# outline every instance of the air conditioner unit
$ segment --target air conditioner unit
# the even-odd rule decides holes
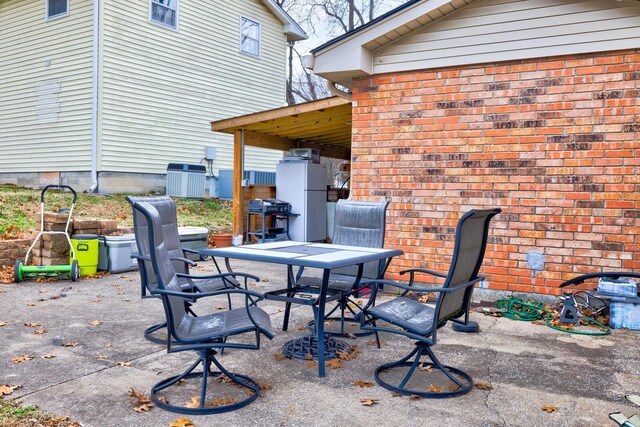
[[[170,163],[167,168],[167,177],[166,194],[169,196],[187,198],[205,198],[206,176],[206,168],[204,165],[192,164],[184,164]]]
[[[249,185],[268,185],[275,186],[276,178],[276,173],[274,172],[251,170],[245,170],[244,173],[243,179],[247,180]],[[219,198],[224,199],[233,199],[233,170],[229,169],[230,170],[219,170]]]

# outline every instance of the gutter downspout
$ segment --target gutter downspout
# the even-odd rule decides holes
[[[347,92],[337,88],[336,83],[330,80],[327,80],[327,87],[328,91],[334,95],[344,98],[350,101],[352,101],[352,95],[351,91]]]
[[[98,67],[99,63],[98,59],[99,53],[99,0],[93,0],[93,35],[92,58],[92,117],[91,140],[91,179],[92,183],[89,189],[91,193],[98,189],[97,166],[98,132],[98,78],[99,72]]]

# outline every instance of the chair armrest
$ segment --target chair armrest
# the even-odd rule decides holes
[[[596,273],[585,274],[572,279],[568,280],[564,282],[559,286],[560,288],[565,287],[571,285],[576,285],[582,283],[587,280],[593,278],[602,278],[607,277],[615,279],[622,277],[627,277],[640,278],[640,273],[622,272],[602,272]]]
[[[244,290],[245,289],[232,288],[222,289],[222,290],[203,293],[194,293],[186,292],[174,291],[163,289],[155,289],[150,293],[155,294],[179,297],[187,299],[197,299],[214,296],[232,294],[242,294],[248,297],[253,297],[259,300],[264,300],[264,295],[254,291]]]
[[[429,274],[438,277],[445,278],[448,276],[447,275],[430,270],[426,269],[407,269],[409,270],[404,270],[399,272],[399,274],[403,275],[407,273],[410,273],[412,278],[415,273],[420,273]]]
[[[252,279],[257,282],[259,282],[260,278],[254,275],[249,274],[245,273],[235,272],[230,273],[226,273],[206,275],[199,276],[187,274],[179,273],[175,273],[179,277],[183,277],[196,280],[203,279],[211,279],[220,278],[222,279],[230,277],[236,278],[237,277],[243,277],[246,279]]]
[[[180,261],[190,266],[190,267],[197,266],[197,263],[193,261],[186,258],[178,257],[173,257],[169,259],[172,261]]]
[[[141,255],[138,253],[132,253],[130,256],[130,258],[139,260],[151,262],[151,258],[149,256],[145,256]]]
[[[413,291],[417,293],[426,293],[433,292],[448,293],[456,291],[460,289],[468,287],[474,285],[479,282],[485,279],[483,275],[474,280],[451,287],[443,288],[417,288],[410,285],[404,285],[394,281],[388,280],[376,280],[361,282],[361,285],[370,286],[375,286],[377,290],[381,285],[387,285],[392,286],[403,289],[409,291]]]
[[[198,251],[190,248],[182,247],[183,252],[188,253],[194,254],[198,254]]]

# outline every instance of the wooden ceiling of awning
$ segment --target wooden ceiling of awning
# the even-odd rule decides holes
[[[341,159],[350,160],[352,119],[351,101],[340,97],[333,97],[320,100],[246,115],[228,119],[211,122],[211,130],[220,132],[233,134],[239,130],[244,129],[245,133],[244,140],[245,145],[282,150],[286,151],[292,148],[319,148],[321,156]]]

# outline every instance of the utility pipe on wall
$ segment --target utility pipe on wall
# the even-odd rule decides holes
[[[98,82],[99,72],[98,68],[99,64],[99,0],[93,0],[93,35],[92,58],[92,108],[91,147],[91,177],[92,183],[89,189],[91,192],[95,192],[98,186],[97,169],[98,132]]]

